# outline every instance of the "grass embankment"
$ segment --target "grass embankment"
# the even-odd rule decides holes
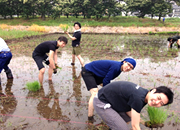
[[[2,37],[4,39],[22,38],[26,36],[40,35],[46,33],[46,32],[41,31],[44,30],[40,27],[45,26],[59,26],[60,24],[64,24],[72,26],[74,22],[78,21],[79,22],[83,25],[81,26],[89,26],[93,27],[98,26],[108,26],[112,27],[116,26],[131,27],[131,26],[138,27],[155,27],[153,26],[160,27],[179,27],[180,25],[180,19],[178,18],[167,18],[164,24],[162,21],[158,21],[157,19],[144,18],[144,19],[130,16],[132,17],[126,16],[128,17],[122,16],[112,17],[111,16],[109,20],[107,17],[104,17],[98,20],[92,17],[91,19],[84,19],[82,16],[77,18],[71,16],[68,18],[64,16],[61,16],[61,17],[54,20],[55,19],[49,18],[45,18],[47,19],[43,21],[42,19],[38,18],[32,18],[28,19],[28,20],[23,18],[5,19],[1,19],[0,21],[0,25],[4,25],[2,24],[9,25],[21,25],[26,26],[39,25],[35,27],[32,28],[40,28],[36,30],[33,29],[28,31],[24,31],[7,29],[6,28],[4,29],[0,27],[0,37]],[[175,34],[178,32],[170,32],[170,34]],[[154,34],[150,32],[149,32],[149,34]],[[164,33],[167,34],[167,32]]]
[[[61,16],[61,17],[54,20],[55,19],[49,18],[45,18],[47,19],[43,21],[42,19],[38,18],[31,18],[27,20],[27,19],[22,18],[6,19],[2,19],[0,20],[0,24],[15,25],[31,26],[32,24],[36,24],[42,26],[58,26],[61,24],[68,24],[72,25],[73,23],[77,21],[81,23],[83,27],[84,26],[93,26],[91,27],[98,26],[111,26],[111,27],[116,26],[131,27],[129,26],[147,27],[156,26],[160,27],[164,26],[169,27],[179,27],[180,25],[180,19],[178,18],[166,18],[165,23],[161,22],[163,21],[158,21],[157,19],[143,18],[139,18],[131,16],[122,16],[110,17],[109,19],[106,17],[104,17],[98,20],[92,17],[91,19],[85,19],[81,16],[77,17],[79,18],[72,17],[74,16],[69,16],[69,18],[65,17],[66,16]]]

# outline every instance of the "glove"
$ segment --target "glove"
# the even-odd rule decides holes
[[[57,73],[57,69],[55,69],[57,68],[53,69],[53,73],[56,74]]]

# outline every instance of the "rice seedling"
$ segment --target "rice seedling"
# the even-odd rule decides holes
[[[59,26],[64,32],[68,32],[67,31],[69,27],[67,24],[60,24]]]
[[[26,85],[28,90],[30,91],[34,91],[34,92],[39,90],[41,87],[38,81],[33,81],[35,82],[27,82]]]
[[[164,126],[164,122],[165,122],[168,116],[167,110],[163,109],[164,108],[159,108],[148,106],[147,109],[149,120],[150,121],[148,121],[144,124],[148,127],[153,128],[162,127]]]

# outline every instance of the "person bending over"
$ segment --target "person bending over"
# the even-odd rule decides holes
[[[150,91],[144,88],[143,88],[138,85],[131,82],[125,81],[117,81],[109,84],[105,86],[99,90],[97,95],[94,98],[94,103],[93,101],[94,108],[96,112],[109,127],[113,130],[129,130],[128,125],[127,127],[127,122],[131,121],[132,129],[135,130],[140,130],[140,113],[143,108],[147,103],[149,106],[158,107],[164,106],[172,103],[174,94],[173,93],[169,88],[165,86],[161,86],[156,88],[151,89]]]
[[[136,64],[136,62],[134,59],[130,58],[127,58],[122,61],[104,60],[100,60],[94,61],[85,65],[86,66],[82,68],[81,74],[86,85],[88,91],[90,91],[91,95],[90,100],[89,98],[88,114],[88,118],[89,120],[93,120],[93,109],[94,111],[93,104],[93,99],[97,92],[98,92],[98,88],[97,85],[103,84],[103,86],[104,86],[110,83],[111,79],[112,80],[121,74],[121,72],[126,72],[130,71],[135,68]]]

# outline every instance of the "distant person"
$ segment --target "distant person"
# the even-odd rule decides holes
[[[97,94],[98,90],[97,84],[98,85],[103,84],[103,86],[104,86],[110,83],[111,79],[112,80],[121,74],[121,72],[126,72],[130,71],[134,69],[136,65],[136,61],[134,59],[130,58],[127,58],[122,61],[105,60],[101,60],[93,61],[90,63],[86,64],[84,68],[82,68],[81,74],[83,78],[87,88],[87,90],[91,92],[91,96],[89,100],[88,113],[88,118],[90,121],[93,120],[93,109],[94,111],[93,104],[93,99],[96,94]]]
[[[96,112],[102,119],[110,128],[112,130],[129,130],[127,123],[131,121],[132,129],[133,130],[140,130],[140,125],[139,127],[140,121],[140,113],[143,108],[146,104],[153,107],[159,107],[167,105],[172,103],[174,94],[173,93],[169,88],[165,86],[161,86],[156,88],[151,89],[150,91],[135,84],[131,82],[123,81],[118,81],[110,83],[99,90],[97,95],[94,98],[93,104]]]
[[[5,74],[6,72],[7,79],[13,79],[13,76],[11,70],[8,66],[12,58],[12,54],[10,50],[5,41],[1,38],[0,39],[0,75],[2,71],[4,68]],[[1,84],[1,74],[0,76],[0,86]]]
[[[180,36],[173,36],[175,37],[170,37],[166,40],[169,41],[168,47],[171,48],[172,48],[172,46],[174,43],[175,41],[177,44],[178,48],[180,48]]]
[[[43,62],[47,65],[49,65],[49,69],[48,72],[49,76],[49,80],[52,80],[52,73],[56,74],[57,72],[57,50],[59,47],[63,48],[68,42],[67,38],[63,36],[60,36],[57,41],[46,41],[38,45],[33,52],[32,56],[36,63],[38,67],[39,71],[39,77],[38,75],[40,84],[42,87],[43,82],[43,78],[45,70],[45,68],[43,64]],[[49,56],[46,55],[46,53],[49,53]]]
[[[81,24],[79,22],[75,22],[74,25],[75,30],[73,36],[72,36],[67,32],[65,32],[69,37],[70,38],[72,39],[72,48],[73,46],[72,55],[72,61],[71,65],[75,65],[75,57],[76,55],[79,60],[82,67],[84,67],[84,61],[80,54],[82,51],[81,46],[80,48],[81,33]]]
[[[163,17],[163,24],[165,21],[165,17]]]

